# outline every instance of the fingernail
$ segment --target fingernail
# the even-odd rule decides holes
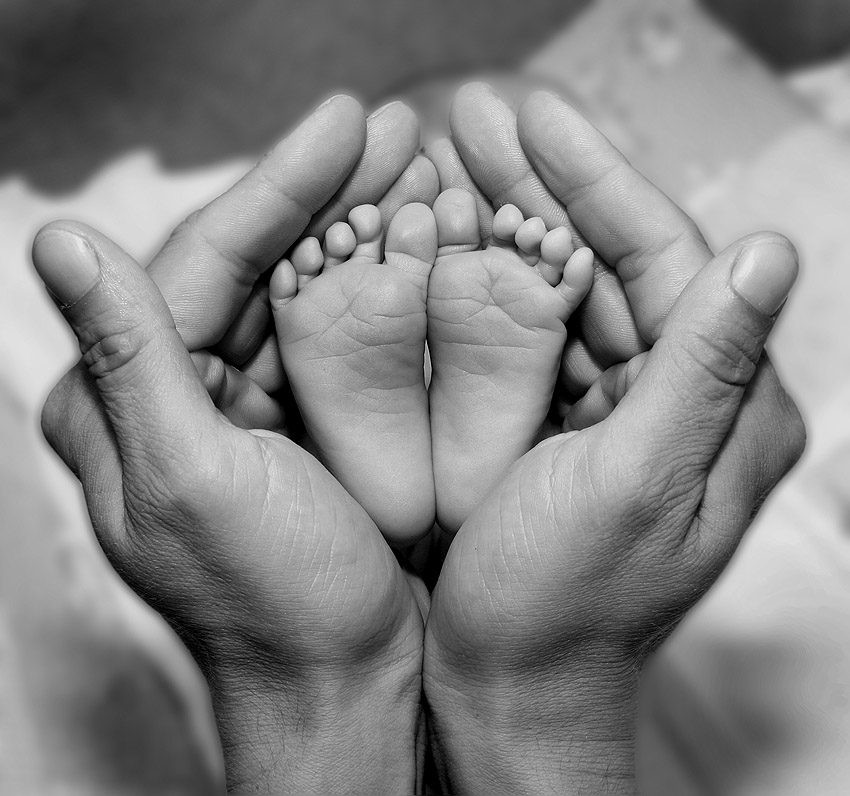
[[[322,108],[333,103],[338,100],[348,96],[342,93],[339,93],[329,98],[319,105],[317,109]]]
[[[100,268],[97,256],[86,240],[69,232],[61,231],[51,231],[41,235],[36,239],[33,250],[33,260],[37,271],[51,294],[64,309],[73,305],[86,295],[100,281]]]
[[[395,100],[385,104],[374,111],[368,116],[368,120],[373,120],[385,113],[389,109],[395,106],[400,106],[404,104],[399,100]]]
[[[733,265],[731,277],[731,286],[738,295],[757,310],[765,315],[772,316],[779,310],[785,301],[796,279],[798,271],[798,260],[796,252],[790,246],[774,240],[762,240],[749,243],[740,254]]]

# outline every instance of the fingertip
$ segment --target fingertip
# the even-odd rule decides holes
[[[779,311],[785,302],[797,278],[799,271],[799,258],[795,247],[786,237],[772,233],[763,233],[746,239],[733,263],[730,278],[730,286],[735,293],[757,311],[765,316],[773,316]]]
[[[331,97],[318,106],[310,118],[319,119],[325,117],[341,128],[353,131],[359,130],[365,141],[366,115],[360,102],[350,95],[338,94]]]
[[[225,366],[221,358],[205,350],[190,353],[191,360],[200,379],[205,389],[214,403],[218,401],[220,395],[223,391],[226,379]]]
[[[32,245],[32,259],[36,271],[48,290],[60,306],[65,309],[76,303],[92,290],[100,281],[101,275],[99,257],[88,240],[76,232],[58,224],[53,224],[45,227],[37,233]]]
[[[488,84],[481,82],[471,82],[460,87],[453,98],[450,111],[450,128],[454,136],[468,127],[483,125],[489,121],[492,125],[492,119],[484,118],[492,114],[493,119],[498,120],[499,110],[503,113],[508,110],[506,105],[494,90]],[[478,112],[482,108],[486,110],[486,115]]]
[[[379,133],[383,135],[391,134],[398,137],[402,140],[406,141],[415,137],[417,146],[419,139],[419,122],[417,114],[401,100],[394,100],[381,107],[368,116],[366,123],[369,135]]]
[[[519,107],[519,113],[522,113],[524,108],[529,115],[533,116],[538,114],[542,111],[553,108],[572,108],[561,96],[550,90],[544,89],[537,89],[528,94],[523,100]]]

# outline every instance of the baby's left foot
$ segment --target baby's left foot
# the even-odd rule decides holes
[[[501,208],[494,218],[492,243],[482,250],[476,204],[470,193],[453,188],[440,195],[434,206],[440,248],[430,282],[428,300],[428,340],[433,372],[429,394],[438,522],[443,529],[453,533],[512,465],[534,445],[547,415],[566,338],[566,322],[591,287],[593,254],[587,248],[574,252],[568,231],[562,227],[549,232],[540,218],[526,220],[512,204]]]
[[[327,232],[322,246],[316,238],[306,238],[275,270],[269,287],[283,364],[311,440],[324,464],[369,514],[392,545],[410,545],[432,529],[435,509],[428,402],[424,379],[427,287],[437,248],[434,215],[425,204],[404,205],[392,220],[383,246],[381,215],[376,206],[364,205],[351,210],[348,224],[336,223]]]

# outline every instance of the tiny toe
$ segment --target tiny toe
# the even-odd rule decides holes
[[[297,275],[297,287],[300,289],[311,280],[320,273],[325,260],[320,241],[314,237],[309,237],[301,240],[292,251],[290,259]]]
[[[324,268],[333,267],[347,260],[355,250],[357,241],[354,231],[349,224],[342,222],[335,222],[328,230],[325,235],[323,250],[324,254]]]
[[[516,231],[515,240],[517,246],[527,263],[534,265],[540,258],[540,246],[547,232],[545,222],[540,217],[533,217],[523,222]]]
[[[382,256],[382,220],[381,211],[374,205],[361,205],[352,209],[349,214],[348,220],[356,239],[356,245],[351,258],[359,258],[376,263],[381,262]]]
[[[543,277],[550,285],[555,286],[560,282],[566,262],[574,252],[570,231],[565,227],[559,227],[546,233],[540,245],[540,254],[541,258],[537,265],[537,269]]]
[[[571,315],[592,288],[594,273],[594,253],[590,248],[582,247],[573,253],[568,259],[563,271],[563,275],[556,289],[565,300],[567,304],[567,312]]]
[[[496,246],[514,249],[516,245],[515,238],[517,231],[524,221],[524,217],[519,208],[511,204],[506,204],[497,211],[493,220],[491,244]]]
[[[426,204],[413,203],[404,206],[396,213],[388,228],[385,249],[385,259],[387,263],[413,274],[427,278],[434,264],[437,252],[437,230],[433,212]]]
[[[443,256],[476,250],[481,246],[480,227],[475,198],[467,191],[457,188],[450,188],[440,194],[434,203],[433,212],[437,229],[438,247],[438,256]]]
[[[274,313],[290,302],[296,296],[298,289],[298,280],[302,278],[297,272],[291,260],[283,259],[276,266],[269,281],[269,301]]]

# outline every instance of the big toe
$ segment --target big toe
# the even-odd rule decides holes
[[[433,212],[426,204],[413,203],[404,206],[396,213],[388,229],[385,248],[385,259],[388,264],[414,275],[427,279],[435,260],[437,252],[437,229]]]
[[[450,188],[440,194],[435,201],[433,211],[437,229],[438,253],[440,257],[457,253],[476,250],[481,246],[480,223],[475,199],[468,191],[457,188]]]

